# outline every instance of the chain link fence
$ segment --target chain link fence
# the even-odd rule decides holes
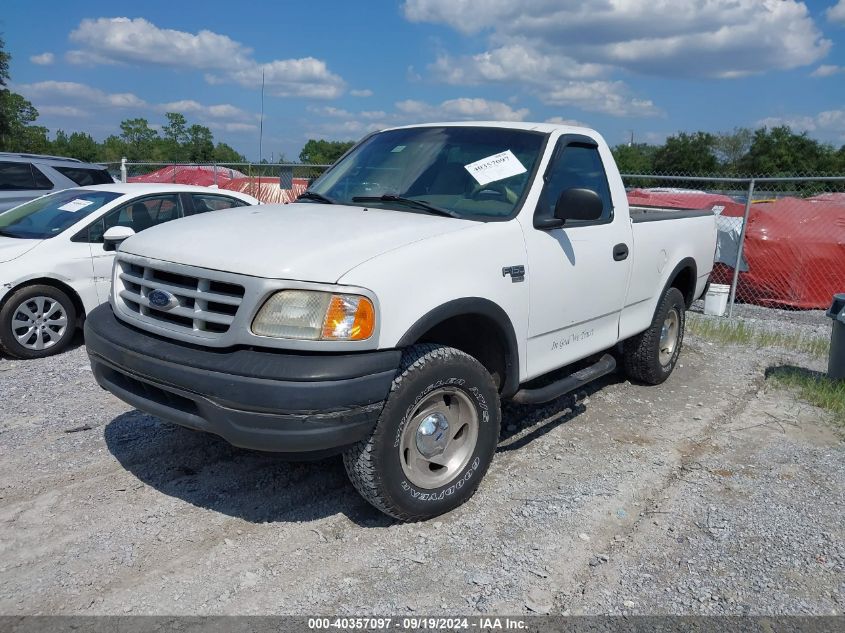
[[[171,183],[211,186],[241,192],[255,197],[265,203],[288,203],[294,201],[329,165],[286,163],[282,164],[250,163],[196,163],[140,162],[123,161],[104,164],[115,179],[125,182]]]
[[[716,215],[718,240],[711,286],[715,292],[724,289],[714,284],[726,286],[727,302],[726,315],[731,317],[738,306],[759,306],[793,311],[828,309],[833,294],[845,291],[845,176],[697,177],[680,174],[639,174],[623,176],[631,205],[712,210]]]
[[[709,209],[716,215],[718,237],[711,286],[715,292],[727,287],[726,315],[732,317],[738,306],[759,306],[793,311],[828,309],[833,294],[845,291],[845,176],[771,176],[747,177],[652,173],[623,175],[630,203],[636,206],[681,209]],[[329,165],[232,163],[190,164],[122,161],[106,164],[111,173],[121,181],[196,184],[244,192],[268,203],[286,203],[294,201]]]

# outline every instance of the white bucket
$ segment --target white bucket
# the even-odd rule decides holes
[[[730,286],[723,284],[711,284],[705,296],[704,309],[704,314],[718,316],[723,316],[726,311],[730,290]]]

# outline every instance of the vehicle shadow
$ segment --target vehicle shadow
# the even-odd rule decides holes
[[[67,348],[66,348],[59,354],[64,354],[84,346],[84,337],[81,327],[74,334]],[[42,361],[45,359],[23,359],[23,360],[15,358],[6,354],[0,349],[0,360],[7,361],[25,362],[36,361]]]
[[[615,373],[596,380],[575,391],[547,403],[536,405],[524,405],[511,402],[504,403],[502,410],[502,421],[499,444],[497,454],[520,449],[564,424],[576,418],[587,410],[584,400],[608,386],[622,382],[627,379],[622,375]]]
[[[342,513],[361,527],[385,527],[395,522],[371,506],[359,496],[348,480],[341,459],[337,457],[308,462],[288,462],[274,454],[236,448],[216,436],[170,424],[138,411],[131,411],[118,416],[105,427],[104,436],[108,449],[124,468],[144,483],[167,495],[181,499],[191,504],[254,523],[275,522],[307,522]]]
[[[235,448],[217,436],[166,423],[153,416],[134,410],[117,416],[103,429],[107,448],[124,468],[145,484],[169,496],[181,499],[193,505],[254,523],[275,522],[309,522],[341,513],[361,527],[385,527],[395,522],[362,499],[349,482],[340,456],[309,462],[289,462],[275,454]],[[586,411],[583,398],[623,378],[609,376],[549,403],[536,406],[505,403],[498,452],[518,450]]]

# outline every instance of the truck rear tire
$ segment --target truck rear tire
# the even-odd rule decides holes
[[[378,422],[369,437],[347,449],[343,457],[347,473],[358,492],[377,509],[401,521],[421,521],[440,515],[461,505],[472,496],[491,463],[498,441],[501,415],[497,390],[489,373],[476,359],[457,349],[433,344],[411,346],[405,352]]]
[[[651,324],[647,330],[625,341],[623,345],[623,362],[626,373],[631,378],[650,385],[656,385],[665,381],[673,371],[681,350],[684,334],[686,305],[683,295],[677,288],[671,287],[666,291],[658,305]]]

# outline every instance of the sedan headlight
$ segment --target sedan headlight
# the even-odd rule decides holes
[[[368,339],[375,331],[375,310],[371,301],[365,297],[352,294],[336,294],[318,291],[296,290],[284,290],[274,294],[265,302],[252,323],[252,330],[256,335],[304,340],[358,341]]]

